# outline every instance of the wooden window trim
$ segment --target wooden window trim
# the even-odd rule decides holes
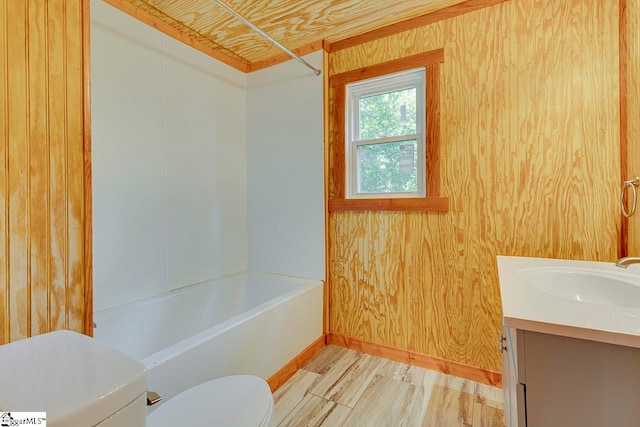
[[[328,200],[328,211],[449,211],[449,199],[440,195],[440,65],[444,60],[444,49],[439,49],[335,75],[329,78],[329,88],[334,91],[334,110],[333,152],[331,176],[335,192],[334,197]],[[427,196],[420,198],[395,198],[349,199],[345,198],[345,107],[346,85],[357,81],[381,76],[418,67],[426,67],[425,91],[426,129],[425,133],[426,191]]]

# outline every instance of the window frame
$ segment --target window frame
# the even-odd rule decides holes
[[[444,49],[435,50],[366,67],[334,75],[329,77],[328,93],[330,101],[329,121],[328,168],[328,211],[449,211],[449,199],[440,195],[440,75],[441,65],[444,61]],[[425,138],[425,187],[426,193],[425,197],[375,198],[346,198],[346,118],[346,85],[360,81],[422,67],[426,69],[425,82],[425,106],[424,110],[425,122],[424,134]]]
[[[357,152],[359,146],[416,140],[418,159],[424,158],[426,150],[426,139],[425,134],[426,122],[425,118],[426,100],[425,92],[426,80],[426,67],[421,67],[345,84],[346,95],[345,118],[345,162],[346,198],[350,199],[365,198],[393,198],[426,197],[426,164],[418,160],[417,171],[417,190],[410,192],[377,192],[367,193],[359,191],[358,186],[360,175],[359,158]],[[416,133],[365,140],[360,139],[360,99],[367,97],[403,90],[416,88]]]

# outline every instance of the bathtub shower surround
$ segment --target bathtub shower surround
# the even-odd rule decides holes
[[[98,311],[154,296],[185,286],[247,270],[246,163],[246,76],[160,33],[100,0],[91,1],[92,85],[92,129],[94,277],[94,309]]]
[[[94,233],[94,310],[100,311],[158,295],[189,285],[248,270],[318,279],[324,279],[324,214],[322,112],[322,80],[292,61],[246,75],[176,41],[99,0],[92,0],[92,141]],[[305,56],[316,66],[322,66],[321,52]]]
[[[140,360],[147,368],[149,389],[158,392],[166,401],[181,392],[205,381],[227,375],[248,374],[269,378],[322,334],[322,305],[323,285],[321,281],[247,272],[187,287],[161,296],[149,298],[124,306],[95,312],[95,338]]]
[[[190,387],[213,378],[234,374],[252,374],[268,379],[321,336],[324,266],[323,168],[322,155],[322,79],[299,71],[299,64],[290,62],[246,75],[184,45],[99,0],[91,0],[92,62],[94,260],[95,337],[143,361],[148,371],[150,389],[158,392],[165,400]],[[245,272],[250,270],[316,279],[310,280]],[[306,56],[316,66],[322,66],[321,52]]]

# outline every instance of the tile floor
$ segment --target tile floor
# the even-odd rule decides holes
[[[381,426],[413,426],[438,427],[459,426],[482,427],[504,427],[503,398],[501,389],[460,378],[397,362],[336,346],[328,346],[320,352],[279,389],[274,394],[278,426],[313,426],[336,427]]]

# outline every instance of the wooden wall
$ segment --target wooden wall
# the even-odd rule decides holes
[[[339,212],[329,214],[330,331],[356,339],[430,355],[492,371],[501,371],[500,356],[497,346],[501,315],[496,254],[610,261],[616,260],[620,228],[620,213],[617,202],[620,179],[620,144],[618,2],[595,0],[512,0],[471,13],[328,54],[330,75],[434,49],[446,49],[441,79],[441,169],[442,195],[450,198],[449,213]],[[329,198],[336,192],[329,180]]]
[[[640,0],[621,0],[626,2],[626,33],[627,54],[626,58],[627,68],[626,72],[627,94],[627,155],[627,174],[622,179],[631,179],[636,176],[640,176]],[[640,256],[640,204],[637,213],[629,219],[629,225],[628,256]]]
[[[5,0],[0,3],[0,163],[0,295],[0,344],[58,329],[90,331],[91,317],[90,193],[88,140],[88,101],[85,97],[85,86],[88,82],[88,27],[88,2],[81,0]]]

